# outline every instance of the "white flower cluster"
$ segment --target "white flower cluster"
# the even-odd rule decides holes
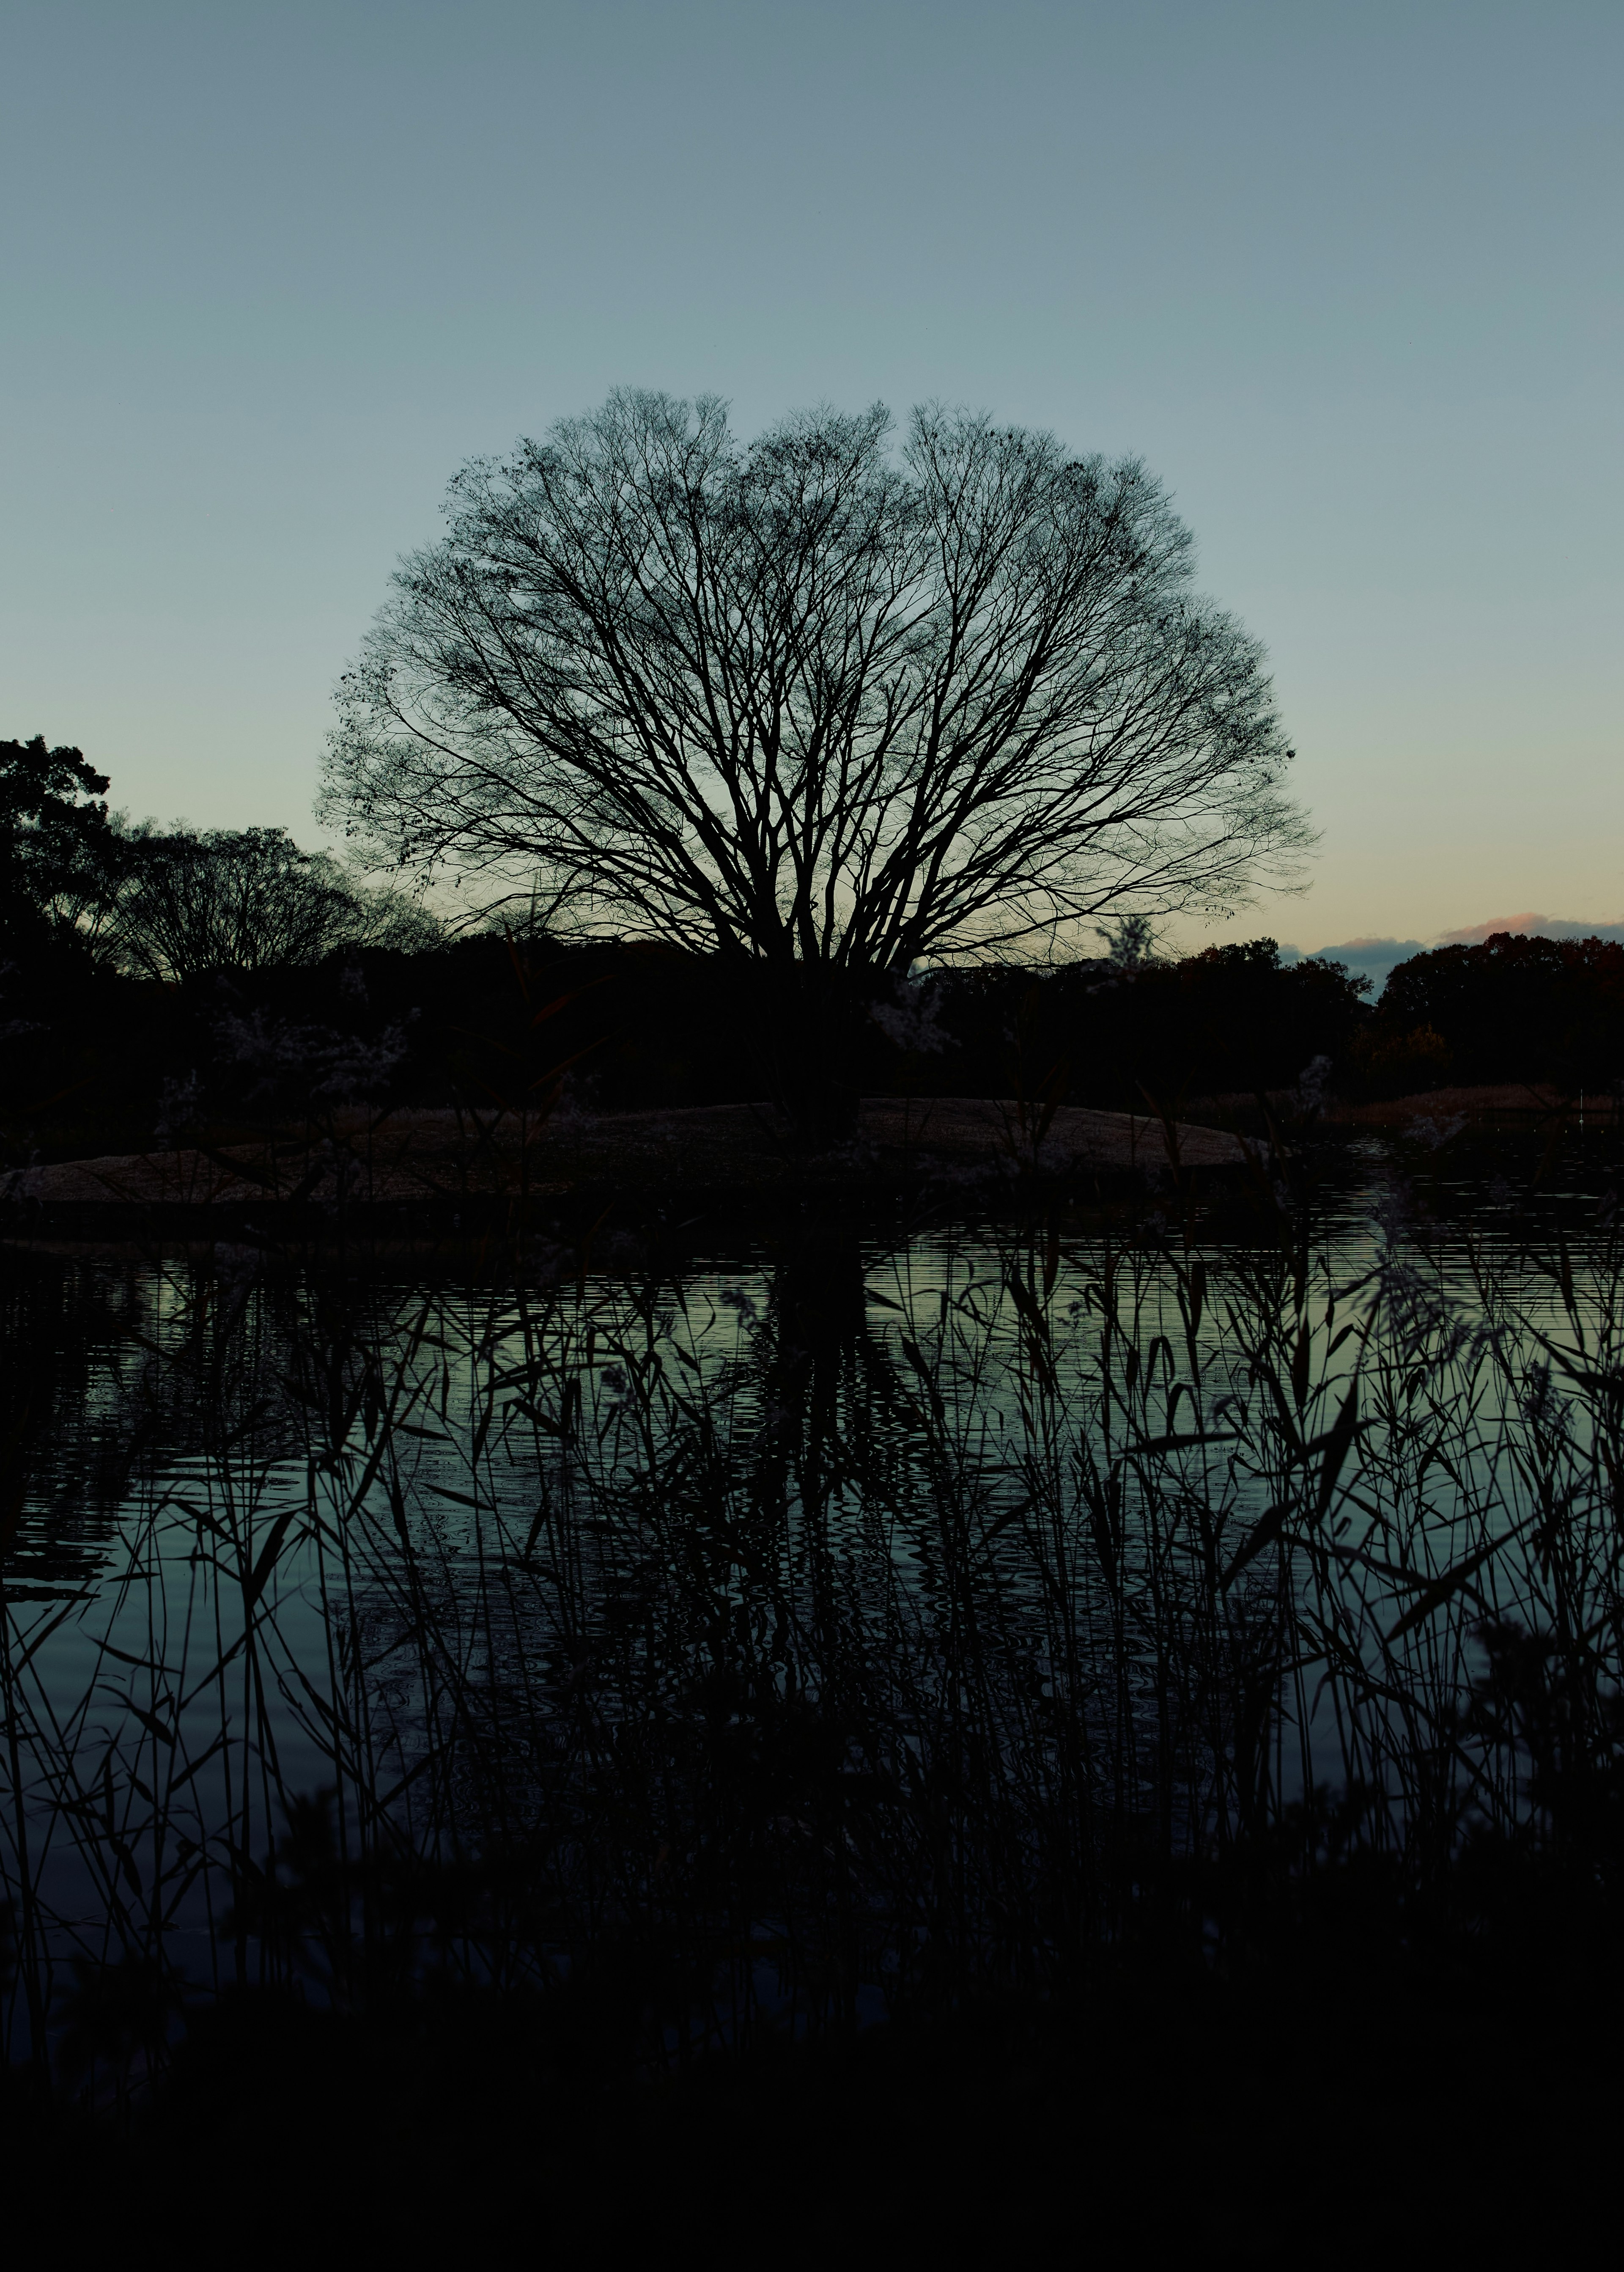
[[[905,1051],[920,1054],[939,1053],[951,1045],[952,1037],[939,1022],[927,980],[916,983],[902,976],[894,981],[891,1002],[879,1001],[870,1007],[870,1017],[895,1046]]]

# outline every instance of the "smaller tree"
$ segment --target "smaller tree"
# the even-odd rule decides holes
[[[124,834],[124,877],[115,919],[116,946],[127,968],[149,978],[181,981],[212,970],[245,974],[278,966],[309,965],[339,949],[378,946],[414,952],[439,943],[437,922],[402,893],[361,890],[330,855],[304,851],[280,828],[199,832],[179,826],[162,833],[148,826]]]
[[[1106,958],[1115,970],[1136,972],[1152,966],[1157,960],[1158,940],[1155,927],[1150,917],[1140,913],[1129,913],[1114,923],[1097,923],[1094,930],[1106,949]]]
[[[92,940],[105,924],[116,901],[123,863],[121,839],[104,803],[109,779],[96,771],[76,746],[49,747],[38,734],[27,741],[0,741],[0,928],[11,949],[70,939],[75,942]]]

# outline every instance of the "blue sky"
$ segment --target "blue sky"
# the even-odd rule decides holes
[[[1514,908],[1599,921],[1624,916],[1620,369],[1624,12],[1614,4],[495,4],[328,0],[317,6],[10,4],[0,24],[1,138],[0,730],[79,742],[134,811],[225,825],[279,820],[304,835],[331,695],[403,549],[434,534],[443,487],[458,465],[631,383],[726,394],[747,430],[795,404],[948,398],[1058,430],[1076,447],[1141,452],[1170,485],[1200,542],[1203,582],[1267,642],[1322,845],[1309,895],[1231,925],[1314,946],[1367,934],[1427,938]]]

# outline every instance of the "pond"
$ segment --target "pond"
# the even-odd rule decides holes
[[[160,2053],[188,1999],[256,1984],[354,2008],[451,1980],[544,1998],[612,1971],[628,2044],[656,2062],[760,2030],[853,2027],[942,1984],[1036,1987],[1170,1908],[1203,1947],[1231,1931],[1238,1859],[1270,1846],[1302,1869],[1352,1840],[1415,1870],[1476,1828],[1545,1823],[1613,1725],[1618,1675],[1624,1318],[1606,1142],[1593,1135],[1547,1157],[1516,1139],[1427,1153],[1369,1140],[1325,1155],[1312,1192],[1278,1190],[1247,1215],[1188,1214],[1175,1192],[1131,1220],[1041,1207],[995,1221],[863,1223],[838,1209],[563,1237],[551,1229],[441,1256],[235,1245],[151,1256],[12,1250],[1,1259],[10,1387],[3,1869],[16,1950],[5,2019],[11,2058],[48,2036],[123,2074]]]

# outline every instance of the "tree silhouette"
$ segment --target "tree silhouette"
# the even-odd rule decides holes
[[[324,807],[389,860],[425,871],[449,865],[493,893],[539,892],[552,920],[760,960],[822,1001],[835,974],[902,971],[918,959],[1032,953],[1099,915],[1228,908],[1307,841],[1280,781],[1289,759],[1257,643],[1192,591],[1192,540],[1142,464],[1069,456],[1053,437],[937,408],[916,412],[896,454],[885,411],[793,416],[747,445],[733,437],[721,403],[618,392],[601,409],[456,477],[444,541],[408,558],[342,692]]]
[[[199,832],[179,825],[164,832],[145,826],[122,836],[123,885],[110,930],[120,960],[137,975],[157,979],[183,979],[208,971],[250,973],[269,968],[314,963],[340,948],[380,945],[413,951],[439,943],[440,926],[400,893],[363,891],[330,854],[304,851],[280,828]]]
[[[11,945],[93,936],[112,905],[120,871],[119,842],[104,800],[109,780],[96,771],[75,746],[48,747],[41,736],[26,741],[0,741],[0,923]]]

